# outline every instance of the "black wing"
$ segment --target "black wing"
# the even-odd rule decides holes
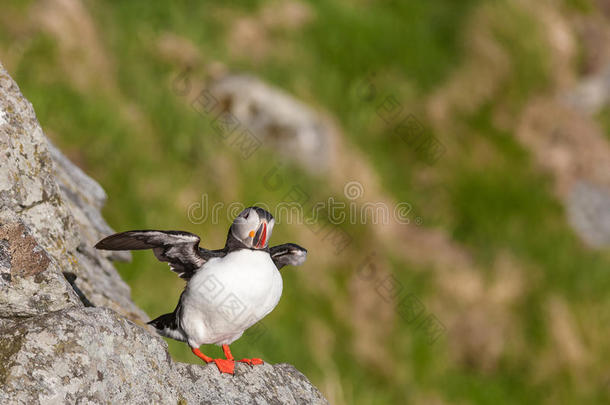
[[[290,243],[279,245],[270,248],[270,254],[273,261],[278,269],[280,269],[286,265],[294,265],[292,266],[301,265],[305,261],[307,253],[306,249],[296,244]]]
[[[171,270],[175,272],[182,278],[187,280],[191,278],[196,270],[200,268],[208,259],[199,249],[200,237],[189,232],[177,231],[139,230],[119,233],[104,238],[95,245],[96,249],[113,250],[135,250],[152,249],[158,260],[169,263]]]

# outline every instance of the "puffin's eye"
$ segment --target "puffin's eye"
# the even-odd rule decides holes
[[[249,236],[252,237],[256,236],[255,235],[255,231],[253,230],[249,232]]]
[[[245,219],[248,219],[250,212],[251,211],[247,211],[244,216]]]

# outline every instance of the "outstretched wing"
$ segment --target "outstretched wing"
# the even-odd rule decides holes
[[[270,254],[273,261],[278,269],[280,269],[286,265],[291,265],[295,266],[300,265],[305,261],[307,253],[306,249],[296,244],[292,243],[288,243],[276,246],[270,248]]]
[[[191,278],[196,270],[200,268],[208,259],[200,253],[199,244],[200,238],[192,233],[180,231],[138,230],[119,233],[107,237],[98,242],[95,246],[97,249],[110,250],[135,250],[152,249],[158,260],[169,263],[171,270],[175,272],[182,278],[187,280]]]

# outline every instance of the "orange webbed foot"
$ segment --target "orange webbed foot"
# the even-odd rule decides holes
[[[235,364],[234,360],[222,359],[215,359],[214,362],[217,366],[219,370],[221,373],[234,374]]]
[[[192,348],[192,352],[198,357],[207,363],[214,362],[221,373],[234,374],[235,364],[233,357],[229,354],[228,359],[214,359],[204,354],[197,348]]]
[[[245,358],[238,361],[251,365],[249,366],[251,366],[264,364],[263,360],[259,358],[253,358],[249,359]]]

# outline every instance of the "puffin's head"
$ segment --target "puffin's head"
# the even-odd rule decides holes
[[[258,207],[249,207],[242,211],[235,219],[230,230],[231,234],[239,241],[248,248],[257,249],[263,249],[267,247],[275,222],[273,216],[267,211]]]

